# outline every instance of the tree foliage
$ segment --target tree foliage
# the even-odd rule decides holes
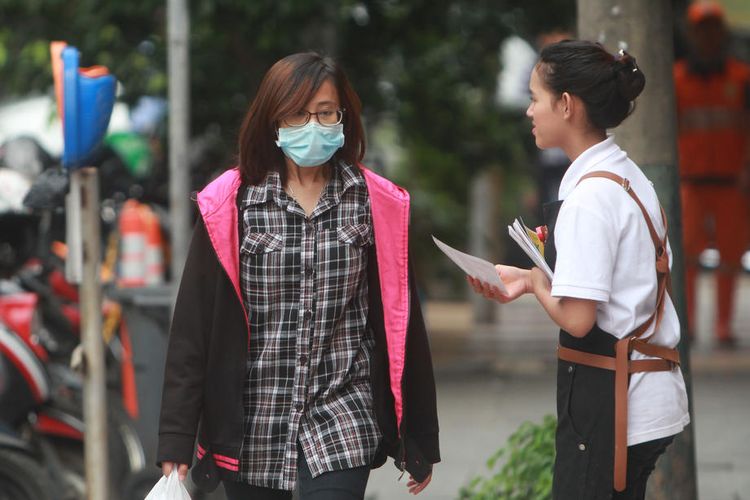
[[[399,165],[385,165],[387,171],[414,193],[415,233],[421,237],[433,231],[459,241],[465,236],[468,181],[475,172],[488,168],[509,169],[527,164],[528,132],[522,116],[501,112],[493,102],[499,68],[498,46],[511,32],[532,39],[537,31],[573,25],[574,0],[523,2],[519,0],[191,0],[191,130],[196,137],[208,131],[220,138],[216,169],[228,165],[235,150],[234,142],[241,119],[267,67],[283,56],[303,50],[319,50],[340,59],[364,103],[364,116],[368,132],[391,123],[395,145],[401,152]],[[0,14],[5,21],[0,29],[0,97],[50,91],[52,82],[47,43],[60,38],[82,50],[82,65],[105,64],[122,82],[126,102],[145,94],[166,95],[166,0],[127,2],[95,0],[0,0]]]

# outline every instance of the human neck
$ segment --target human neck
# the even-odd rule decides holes
[[[605,140],[607,136],[605,130],[600,130],[592,129],[585,132],[571,134],[567,143],[561,146],[561,147],[571,162],[575,161],[582,153],[591,147]]]
[[[314,186],[326,181],[328,177],[329,169],[328,163],[319,166],[311,167],[300,167],[290,160],[287,159],[286,163],[287,183],[293,183],[302,187]]]

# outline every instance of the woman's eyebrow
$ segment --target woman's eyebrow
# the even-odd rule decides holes
[[[329,100],[325,101],[321,101],[313,104],[316,106],[334,105],[338,105],[339,104],[334,101]]]

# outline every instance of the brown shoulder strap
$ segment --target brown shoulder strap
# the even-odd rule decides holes
[[[665,292],[671,282],[667,250],[667,221],[665,212],[660,205],[660,209],[665,232],[664,238],[659,238],[650,216],[639,198],[630,185],[629,180],[608,171],[593,171],[581,177],[578,184],[586,179],[596,177],[609,179],[621,185],[639,207],[647,224],[656,253],[657,289],[657,299],[655,311],[644,323],[631,333],[631,337],[638,338],[646,332],[655,320],[654,333],[658,328],[663,315]],[[646,341],[648,337],[640,340]]]

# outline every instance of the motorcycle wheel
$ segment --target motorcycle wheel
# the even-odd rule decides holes
[[[25,455],[11,450],[0,450],[0,500],[52,500],[48,488],[51,482],[43,466]]]
[[[119,403],[117,395],[111,394],[108,400],[108,420],[107,424],[108,444],[107,455],[109,470],[108,500],[122,500],[121,493],[124,484],[130,475],[145,468],[145,461],[143,449],[137,433],[131,421]],[[53,436],[44,436],[44,441],[48,443],[56,457],[62,467],[58,472],[62,481],[71,493],[71,498],[85,498],[85,477],[84,446],[82,441],[68,438]],[[76,409],[72,410],[69,402],[66,407],[58,402],[58,408],[71,414],[75,415]]]

